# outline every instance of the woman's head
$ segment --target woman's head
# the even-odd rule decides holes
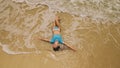
[[[58,44],[58,41],[55,41],[53,45],[53,50],[55,51],[59,51],[60,47]]]
[[[56,48],[58,45],[58,41],[55,41],[53,45],[53,48]]]

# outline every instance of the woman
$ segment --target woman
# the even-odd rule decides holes
[[[63,41],[60,33],[61,31],[60,22],[58,21],[60,21],[59,17],[56,17],[55,21],[53,23],[52,29],[53,35],[51,39],[52,40],[45,39],[41,39],[40,37],[40,40],[46,41],[51,43],[54,51],[59,51],[60,47],[58,44],[62,44],[65,45],[75,51],[76,51],[73,47],[69,46],[65,43]]]

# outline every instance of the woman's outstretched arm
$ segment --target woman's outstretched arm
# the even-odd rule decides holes
[[[38,38],[38,39],[43,41],[50,42],[50,40],[41,38]]]
[[[63,45],[65,45],[74,51],[76,51],[76,49],[66,43],[63,43]]]

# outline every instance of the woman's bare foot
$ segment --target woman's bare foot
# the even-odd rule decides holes
[[[60,21],[60,19],[57,15],[55,20],[57,21]]]

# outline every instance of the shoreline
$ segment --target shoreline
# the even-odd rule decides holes
[[[0,62],[1,60],[0,64],[0,68],[56,68],[57,67],[61,68],[63,67],[59,67],[63,65],[59,64],[61,63],[57,64],[58,61],[54,60],[51,61],[51,60],[50,56],[49,59],[44,56],[41,54],[19,54],[13,55],[7,54],[1,50],[1,47],[0,49]]]

